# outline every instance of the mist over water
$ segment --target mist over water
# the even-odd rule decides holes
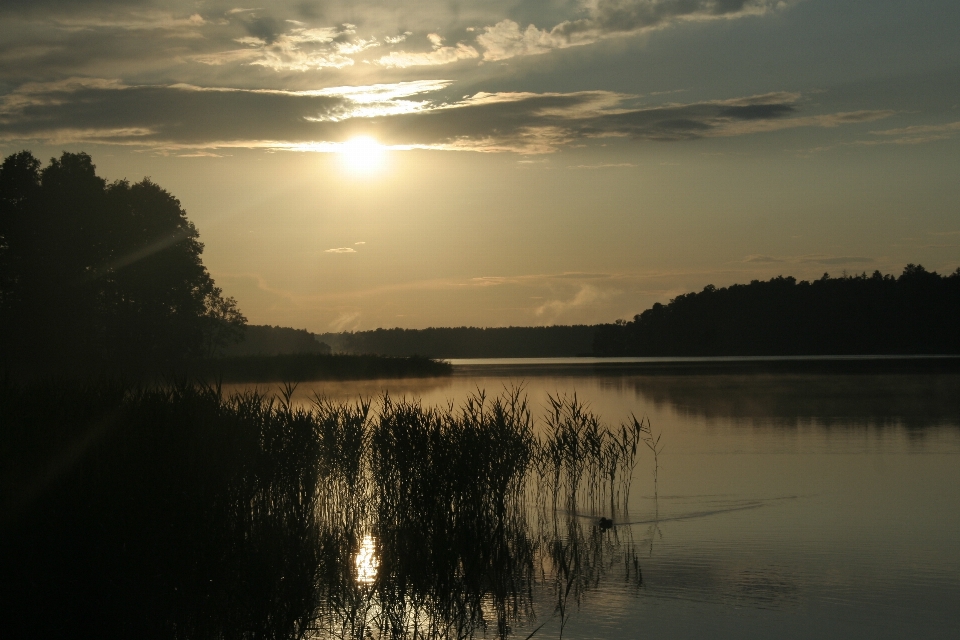
[[[480,388],[492,395],[522,383],[535,418],[548,410],[548,395],[575,394],[613,427],[633,415],[647,416],[663,444],[655,490],[652,455],[642,447],[633,480],[628,514],[623,514],[613,530],[636,551],[642,576],[640,588],[612,572],[587,590],[563,630],[564,638],[688,637],[954,637],[960,628],[960,543],[960,379],[959,375],[723,375],[651,376],[622,371],[571,373],[570,368],[509,371],[501,366],[488,375],[479,366],[444,379],[301,384],[292,400],[306,402],[315,391],[333,400],[375,398],[386,391],[393,397],[419,398],[424,406],[458,404]],[[545,624],[536,636],[557,637],[560,623],[549,600],[543,600],[535,624]],[[577,514],[586,526],[600,514]],[[519,638],[532,630],[514,629]]]

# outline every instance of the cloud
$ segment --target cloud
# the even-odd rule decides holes
[[[474,47],[459,42],[454,46],[444,46],[442,37],[435,33],[431,33],[427,35],[433,50],[426,52],[403,52],[393,51],[377,60],[378,65],[390,68],[405,68],[413,66],[433,66],[447,64],[465,59],[475,59],[481,56]]]
[[[184,16],[178,16],[172,13],[156,11],[134,11],[126,13],[119,13],[111,12],[107,15],[97,14],[59,16],[51,19],[59,29],[66,31],[110,30],[137,31],[168,30],[194,30],[199,27],[206,25],[207,21],[199,13],[194,13]]]
[[[876,131],[871,131],[871,134],[885,138],[881,140],[871,141],[859,141],[858,143],[863,145],[882,144],[919,144],[947,139],[960,133],[960,120],[955,122],[933,125],[917,125],[900,128]]]
[[[840,256],[836,257],[822,256],[805,256],[799,258],[799,263],[811,263],[829,265],[837,265],[854,264],[871,263],[875,261],[873,258],[858,256]]]
[[[583,165],[585,164],[577,165],[572,165],[567,168],[573,169],[595,169],[614,168],[637,167],[638,165],[631,163],[599,163],[601,164]]]
[[[876,261],[872,258],[859,256],[836,256],[814,255],[790,256],[777,257],[765,255],[748,255],[740,262],[750,264],[774,264],[783,263],[837,265],[871,263]]]
[[[384,42],[391,45],[394,44],[398,44],[406,40],[407,36],[413,35],[410,31],[402,33],[396,36],[388,36],[384,37]]]
[[[350,253],[356,253],[355,249],[348,247],[342,247],[338,248],[333,248],[325,250],[326,253],[335,253],[339,254]]]
[[[779,0],[587,0],[588,17],[565,21],[549,29],[541,29],[532,24],[523,28],[515,21],[506,19],[484,29],[475,40],[484,49],[483,60],[498,61],[520,56],[543,54],[553,50],[590,44],[604,38],[637,34],[671,25],[683,21],[703,21],[761,15],[788,4]]]
[[[233,148],[264,148],[306,151],[335,151],[343,141],[357,135],[373,135],[381,144],[398,149],[427,149],[548,154],[568,145],[613,138],[665,142],[762,133],[797,127],[832,127],[879,120],[893,114],[889,111],[863,111],[803,116],[799,93],[777,92],[732,99],[646,106],[637,96],[607,91],[587,91],[566,93],[482,92],[451,103],[430,96],[451,85],[450,81],[434,80],[301,91],[254,90],[186,85],[127,85],[115,80],[78,79],[25,85],[0,98],[0,140],[108,141],[170,151]]]
[[[282,33],[282,25],[277,21],[270,17],[253,17],[243,22],[248,34],[268,44],[273,44]]]
[[[236,62],[265,67],[277,71],[304,71],[327,68],[341,68],[351,66],[355,63],[353,56],[369,49],[381,46],[380,42],[374,37],[366,39],[355,37],[356,31],[354,25],[344,24],[339,27],[309,28],[300,23],[295,23],[292,29],[283,32],[283,25],[271,18],[259,18],[255,17],[243,22],[248,36],[235,39],[246,48],[194,55],[191,59],[197,62],[210,65],[219,65]]]
[[[536,308],[534,312],[536,316],[540,316],[549,315],[554,317],[562,315],[571,310],[587,306],[595,303],[610,294],[608,292],[604,292],[595,286],[587,284],[583,284],[572,298],[566,300],[560,299],[551,300],[542,304]]]
[[[165,78],[196,83],[215,75],[203,66],[230,67],[230,81],[255,78],[259,67],[275,71],[280,86],[289,86],[287,72],[345,69],[363,64],[393,70],[449,64],[467,60],[491,62],[595,42],[603,38],[640,33],[682,21],[728,19],[764,14],[785,3],[772,0],[587,0],[547,3],[521,10],[499,3],[484,3],[466,8],[438,0],[403,10],[402,16],[383,8],[345,3],[294,2],[269,4],[264,7],[178,1],[158,3],[154,0],[5,0],[0,35],[0,60],[17,59],[20,63],[0,65],[0,79],[12,86],[25,79],[53,79],[79,74],[120,76],[129,80]],[[430,41],[425,51],[395,50],[425,36]],[[538,15],[534,22],[556,25],[547,29],[517,21],[520,15]]]
[[[523,29],[514,21],[508,19],[484,28],[484,32],[477,36],[476,41],[484,50],[483,59],[487,61],[498,61],[518,56],[543,54],[553,50],[583,44],[588,44],[596,41],[596,37],[585,36],[572,38],[557,32],[556,28],[552,31],[545,31],[537,28],[532,24]]]

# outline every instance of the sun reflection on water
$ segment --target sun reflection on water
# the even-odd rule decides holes
[[[379,558],[377,557],[375,539],[369,535],[365,535],[362,540],[354,561],[357,575],[357,583],[366,585],[371,584],[376,580],[379,565]]]

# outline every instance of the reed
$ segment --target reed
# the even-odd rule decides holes
[[[621,424],[617,430],[609,428],[575,394],[571,396],[549,396],[549,409],[545,419],[544,435],[535,449],[539,478],[538,486],[550,492],[554,508],[561,503],[575,512],[581,503],[593,511],[598,511],[608,502],[611,516],[619,509],[626,509],[633,470],[636,464],[637,447],[643,436],[646,423],[633,417],[630,422]]]
[[[252,391],[226,397],[217,386],[182,382],[147,388],[108,383],[78,389],[55,384],[22,388],[7,381],[0,388],[3,522],[2,595],[10,611],[23,612],[4,623],[11,637],[50,637],[66,633],[102,637],[237,638],[463,638],[489,634],[504,638],[537,617],[535,593],[553,592],[563,628],[572,608],[603,574],[622,565],[627,579],[640,580],[629,530],[603,531],[576,513],[625,510],[638,443],[649,433],[649,423],[635,420],[611,430],[576,397],[553,397],[544,424],[538,427],[521,387],[490,398],[480,390],[457,407],[425,407],[418,401],[384,396],[376,402],[337,403],[318,396],[306,407],[293,403],[295,384],[284,384],[273,396]]]

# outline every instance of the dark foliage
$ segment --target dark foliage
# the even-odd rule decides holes
[[[561,619],[606,572],[622,566],[627,580],[639,584],[638,560],[627,528],[602,532],[577,514],[577,504],[592,509],[609,503],[613,518],[623,513],[642,427],[635,421],[612,432],[575,399],[556,399],[543,438],[536,437],[526,400],[518,389],[488,401],[480,392],[460,408],[424,408],[416,401],[382,398],[376,411],[368,403],[340,404],[317,398],[311,408],[292,405],[292,384],[272,399],[250,393],[225,398],[216,388],[187,384],[140,390],[111,383],[79,388],[61,384],[22,387],[0,383],[0,598],[4,604],[4,638],[159,638],[182,639],[343,637],[359,639],[417,637],[465,639],[489,634],[505,638],[513,627],[534,619],[534,592],[546,592],[547,614],[555,601]]]
[[[420,355],[438,358],[549,357],[571,357],[590,353],[595,330],[594,326],[577,325],[569,326],[484,328],[468,327],[413,329],[379,329],[371,331],[319,334],[317,338],[331,345],[334,351],[359,354],[370,353],[394,356]]]
[[[926,271],[922,266],[910,264],[899,277],[880,274],[836,277],[825,276],[811,283],[786,276],[722,288],[707,286],[702,291],[679,296],[666,305],[657,304],[629,321],[598,327],[593,349],[596,355],[653,356],[815,355],[864,354],[960,354],[960,269],[948,276]]]
[[[299,638],[315,611],[321,536],[315,516],[319,450],[313,422],[294,412],[274,407],[252,394],[224,400],[214,389],[186,385],[141,392],[110,384],[83,388],[48,386],[20,389],[8,385],[1,390],[3,503],[2,534],[5,552],[0,556],[5,638],[80,637],[115,638]]]
[[[0,168],[0,347],[5,367],[18,373],[57,371],[61,373],[168,369],[190,359],[206,356],[238,337],[245,321],[231,298],[224,298],[200,260],[203,246],[177,199],[147,178],[133,185],[123,179],[109,184],[96,174],[90,155],[65,153],[44,168],[27,150],[7,157]]]

